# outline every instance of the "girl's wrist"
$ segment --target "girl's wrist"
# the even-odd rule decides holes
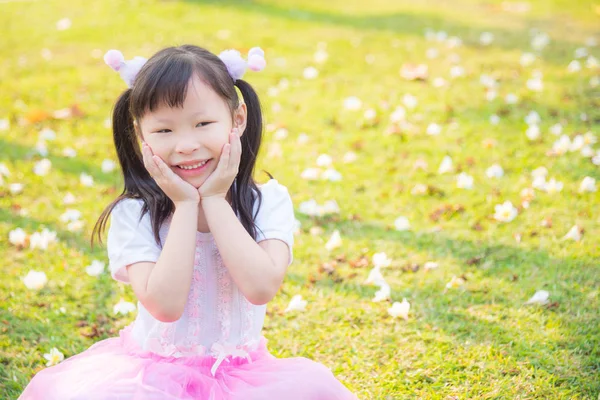
[[[225,196],[223,195],[213,195],[211,196],[205,196],[201,197],[200,201],[204,207],[204,205],[206,205],[214,203],[218,203],[222,201],[226,201]]]
[[[193,210],[193,209],[197,210],[199,205],[199,199],[198,201],[194,200],[189,200],[185,201],[174,202],[175,207],[175,209],[188,209]]]

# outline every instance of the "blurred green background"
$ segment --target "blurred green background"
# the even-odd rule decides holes
[[[600,391],[599,302],[599,195],[594,183],[600,179],[599,112],[600,3],[588,1],[335,1],[0,1],[0,161],[0,221],[0,398],[15,399],[34,373],[46,367],[45,354],[55,347],[67,358],[115,334],[135,317],[115,313],[112,308],[120,299],[135,301],[131,289],[112,280],[107,272],[91,277],[85,270],[94,260],[107,263],[105,247],[90,248],[89,237],[98,215],[122,190],[120,172],[109,168],[116,159],[109,128],[111,108],[126,85],[101,59],[108,49],[120,49],[127,59],[151,55],[162,47],[190,43],[212,50],[264,48],[268,68],[245,76],[261,96],[266,121],[264,146],[258,164],[290,189],[300,226],[296,235],[295,260],[277,297],[269,304],[264,333],[277,357],[306,356],[325,364],[362,399],[485,399],[516,398],[595,399]],[[373,302],[378,287],[364,283],[374,265],[373,255],[384,251],[392,263],[381,271],[392,291],[388,300]],[[47,249],[31,248],[31,235],[46,228],[58,235]],[[323,215],[307,215],[312,199],[321,205],[335,199],[340,211]],[[496,220],[495,207],[509,200],[518,214],[509,223]],[[45,272],[47,281],[40,290],[28,289],[24,279],[31,270]],[[405,298],[411,305],[407,320],[390,315],[387,308]],[[308,302],[305,311],[284,312],[291,298],[299,293]],[[524,305],[540,289],[550,293],[545,304]],[[9,235],[20,227],[27,237],[22,247]],[[445,174],[438,170],[446,155],[453,165]],[[532,186],[541,166],[548,175]],[[398,230],[402,216],[411,228]],[[267,175],[258,171],[256,179],[264,183]],[[342,242],[329,241],[336,230]],[[69,192],[75,202],[64,201]]]

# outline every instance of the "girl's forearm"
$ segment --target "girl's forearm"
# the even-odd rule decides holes
[[[185,308],[192,279],[196,241],[196,237],[198,213],[198,205],[191,202],[177,205],[174,213],[166,240],[160,256],[153,269],[147,281],[146,296],[148,303],[154,305],[157,312],[166,320],[174,321],[180,318]]]
[[[202,199],[202,207],[212,234],[215,240],[223,261],[235,283],[247,299],[254,304],[266,304],[276,293],[280,284],[273,262],[269,256],[253,239],[245,229],[226,200],[219,197]]]

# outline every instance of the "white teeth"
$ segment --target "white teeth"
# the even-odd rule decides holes
[[[187,166],[182,166],[184,165],[177,166],[182,169],[189,170],[201,167],[202,166],[208,162],[208,160],[204,161],[195,165]]]

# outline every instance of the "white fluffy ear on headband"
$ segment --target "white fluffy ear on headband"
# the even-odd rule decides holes
[[[131,88],[138,73],[145,63],[146,63],[147,59],[142,57],[135,57],[131,60],[125,61],[123,55],[120,51],[112,49],[107,52],[104,56],[104,62],[114,70],[118,72],[129,88]]]
[[[230,75],[234,81],[242,78],[245,72],[247,67],[254,71],[260,71],[265,68],[266,64],[264,56],[264,51],[258,47],[253,47],[248,54],[248,61],[246,62],[242,57],[239,51],[231,49],[223,51],[219,54],[219,58],[224,62]]]

